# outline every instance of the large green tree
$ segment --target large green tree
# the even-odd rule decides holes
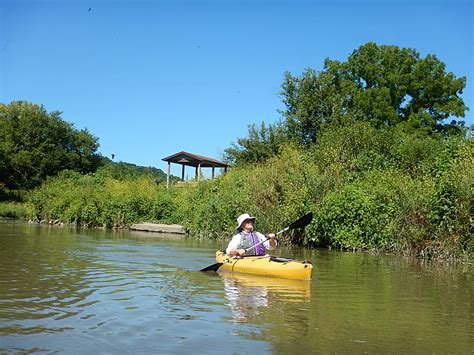
[[[323,126],[334,124],[346,124],[358,121],[368,121],[376,127],[400,125],[407,130],[422,134],[445,136],[463,132],[464,121],[453,121],[452,117],[463,117],[467,108],[460,96],[465,86],[466,77],[456,78],[454,74],[446,71],[445,64],[431,54],[422,59],[419,53],[413,49],[367,43],[354,51],[345,62],[327,59],[321,72],[310,69],[305,70],[301,76],[294,76],[287,72],[282,87],[281,95],[287,110],[283,112],[289,134],[304,144],[316,141],[319,132]]]
[[[89,133],[87,129],[81,130],[75,129],[71,123],[66,122],[61,119],[61,112],[55,111],[48,113],[43,106],[24,101],[15,101],[8,104],[0,104],[0,185],[9,189],[27,189],[35,187],[45,180],[47,176],[56,175],[60,170],[69,169],[83,173],[95,171],[100,163],[100,156],[96,153],[99,146],[98,139]]]

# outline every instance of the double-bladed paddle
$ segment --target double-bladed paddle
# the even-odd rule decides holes
[[[291,224],[275,234],[278,235],[286,231],[293,229],[302,228],[309,224],[311,221],[313,216],[311,212],[310,212],[296,221]],[[212,271],[216,271],[225,263],[216,263],[214,264],[209,266],[205,268],[200,270],[200,271],[205,272]],[[254,245],[249,248],[245,249],[246,252],[269,240],[270,238],[271,237],[267,237],[266,239]]]

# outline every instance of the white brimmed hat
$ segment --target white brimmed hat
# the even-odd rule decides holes
[[[251,216],[247,213],[243,214],[241,214],[237,219],[238,224],[237,227],[238,228],[240,228],[242,224],[245,220],[250,219],[254,221],[256,220],[256,217],[253,217]]]

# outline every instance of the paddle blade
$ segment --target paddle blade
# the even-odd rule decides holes
[[[200,270],[202,272],[211,272],[211,271],[215,272],[224,264],[222,263],[216,263],[214,264],[209,266],[205,268]]]
[[[312,212],[309,213],[299,219],[288,226],[288,229],[291,229],[302,228],[309,224],[312,220],[313,216]]]

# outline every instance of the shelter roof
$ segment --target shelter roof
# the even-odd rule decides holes
[[[185,165],[189,166],[198,167],[200,163],[202,167],[219,167],[224,168],[229,167],[229,165],[221,161],[211,158],[183,151],[169,156],[162,159],[164,161]]]

